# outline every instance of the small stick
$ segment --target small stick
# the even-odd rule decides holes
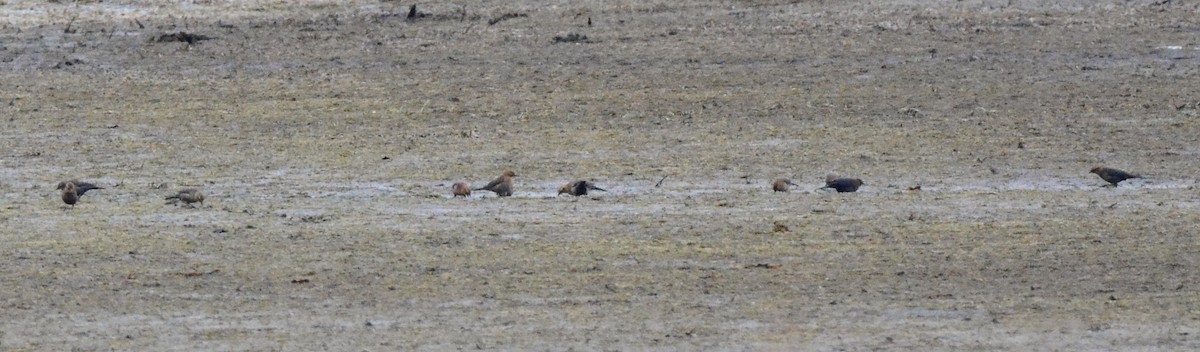
[[[69,21],[66,27],[63,32],[67,34],[74,33],[71,28],[72,24],[76,20],[78,16],[73,16]]]
[[[660,188],[663,182],[669,176],[663,176],[662,179],[661,179],[657,182],[655,186],[656,188]]]

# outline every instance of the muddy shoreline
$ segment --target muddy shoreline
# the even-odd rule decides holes
[[[1198,141],[1196,5],[1152,2],[931,1],[666,3],[544,2],[419,4],[420,17],[408,18],[409,5],[391,1],[190,3],[6,1],[0,8],[0,111],[0,173],[0,291],[0,346],[5,350],[818,350],[1194,350],[1200,348],[1200,244],[1196,230],[1200,206],[1195,174]],[[450,197],[452,182],[482,185],[508,168],[517,172],[515,196],[500,199],[481,191],[466,199]],[[63,206],[53,185],[72,177],[100,184],[73,208]],[[817,191],[827,173],[862,178],[868,184],[855,194]],[[1087,171],[1100,164],[1145,175],[1112,188]],[[195,208],[165,204],[164,197],[186,186],[204,189],[206,202]],[[559,184],[589,179],[609,190],[582,197],[554,196]],[[799,184],[790,193],[772,193],[769,182],[783,176]],[[170,41],[181,32],[212,38],[198,41]]]

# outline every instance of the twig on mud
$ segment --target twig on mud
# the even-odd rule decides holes
[[[758,263],[754,264],[749,264],[744,266],[744,268],[750,269],[752,268],[756,268],[775,269],[782,267],[783,266],[779,263]]]
[[[207,272],[189,272],[173,273],[176,275],[187,277],[197,277],[207,275],[211,275],[215,274],[220,273],[220,269],[214,269],[214,270]]]
[[[417,113],[418,115],[423,114],[426,108],[431,102],[430,100],[426,100],[422,106]]]
[[[71,18],[68,23],[66,27],[63,31],[63,33],[68,34],[74,33],[75,32],[71,27],[76,20],[78,16],[76,15]]]
[[[664,176],[656,183],[655,188],[660,188],[663,182],[669,175],[668,176]]]
[[[494,25],[500,22],[511,19],[516,18],[523,17],[527,17],[528,15],[524,13],[506,13],[504,14],[489,20],[488,23],[489,26]]]
[[[552,41],[557,44],[558,43],[595,43],[591,40],[585,35],[581,35],[577,33],[571,33],[564,36],[555,36]]]
[[[180,31],[175,33],[163,34],[153,40],[156,42],[160,43],[171,42],[186,42],[189,46],[197,43],[201,41],[216,39],[217,38],[199,34],[189,33]]]

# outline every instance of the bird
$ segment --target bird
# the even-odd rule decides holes
[[[797,186],[788,179],[784,178],[780,178],[775,180],[772,184],[772,188],[774,192],[789,192],[789,186]]]
[[[498,196],[503,197],[511,196],[513,189],[513,177],[517,176],[512,170],[506,170],[499,176],[483,187],[474,189],[475,190],[487,190],[496,193]]]
[[[1096,166],[1089,171],[1097,175],[1105,181],[1116,187],[1121,182],[1133,178],[1141,178],[1141,175],[1131,174],[1121,170],[1100,166]]]
[[[91,183],[78,181],[79,180],[67,180],[59,183],[56,188],[58,190],[63,190],[68,184],[75,185],[75,191],[78,196],[83,196],[87,191],[95,189],[104,189],[103,187],[99,187]]]
[[[452,189],[453,197],[468,197],[471,193],[471,189],[469,184],[465,182],[457,182],[452,185]]]
[[[847,192],[856,192],[860,186],[865,184],[861,179],[843,178],[838,178],[831,174],[826,176],[826,186],[821,188],[831,188],[840,193]]]
[[[73,183],[67,183],[63,185],[61,198],[63,202],[73,207],[78,202],[79,198],[79,193],[77,193],[77,186]]]
[[[192,188],[188,188],[179,191],[177,194],[169,196],[163,199],[170,200],[170,203],[176,204],[181,201],[189,205],[198,202],[202,205],[204,200],[204,195],[198,189]]]
[[[588,191],[593,190],[603,191],[608,192],[605,189],[598,187],[593,183],[585,180],[576,181],[570,182],[559,187],[557,194],[561,195],[565,193],[574,196],[583,196],[588,194]]]

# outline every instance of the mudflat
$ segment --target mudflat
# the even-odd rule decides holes
[[[0,11],[0,309],[0,350],[179,350],[945,350],[1200,350],[1200,193],[1195,186],[1200,154],[1199,4],[1179,1],[541,1],[418,3],[387,1],[3,1]],[[478,188],[506,170],[516,171],[514,196],[501,198],[485,191],[454,199],[450,185],[463,180]],[[70,178],[98,184],[72,207],[63,204],[54,185]],[[1101,164],[1144,176],[1111,187],[1089,170]],[[827,174],[864,180],[854,194],[820,190]],[[585,179],[609,191],[556,197],[559,185]],[[170,205],[164,198],[188,187],[203,191],[204,203]],[[791,192],[772,192],[775,178],[791,178]]]

